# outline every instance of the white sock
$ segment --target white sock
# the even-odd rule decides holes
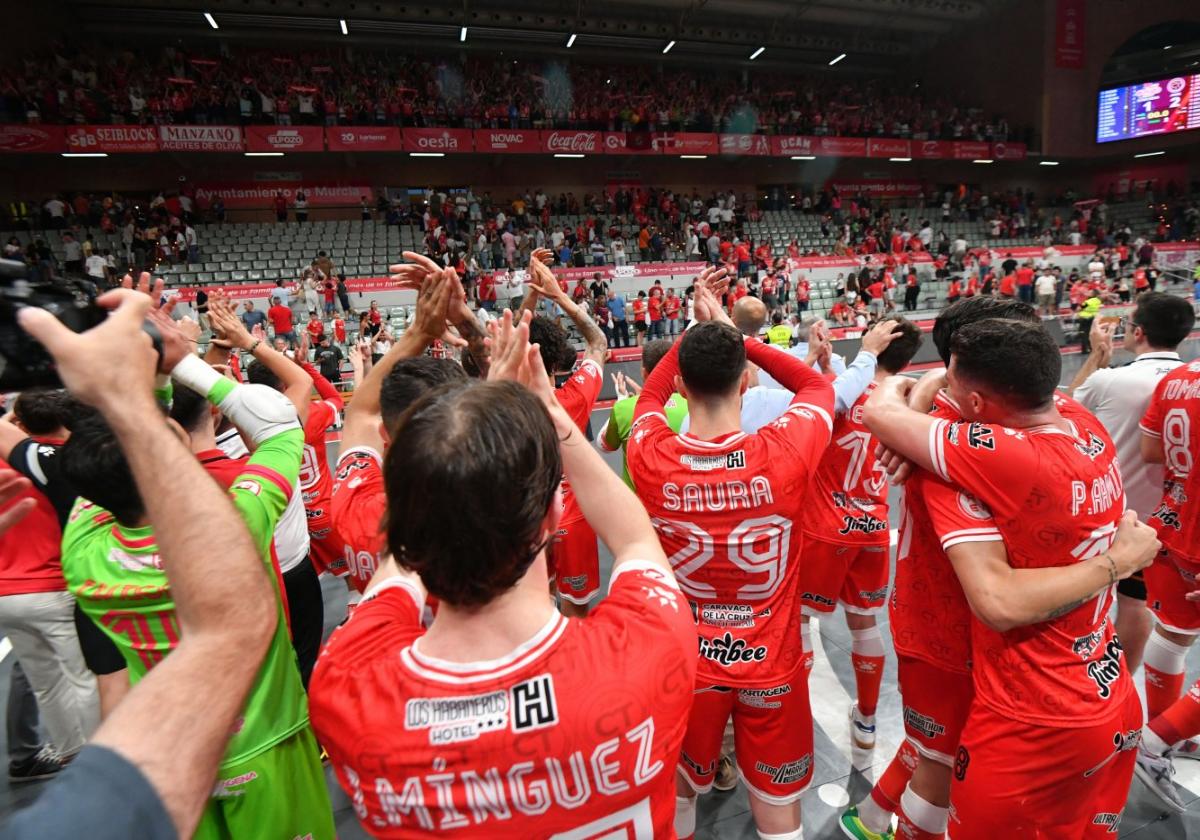
[[[677,837],[683,838],[692,836],[695,832],[697,809],[697,797],[676,797],[676,812],[674,820],[674,826]]]
[[[885,650],[878,624],[864,629],[851,630],[852,644],[852,652],[861,656],[876,657],[885,656]]]
[[[939,807],[928,802],[913,792],[910,784],[902,794],[900,806],[908,820],[921,830],[933,834],[942,833],[946,831],[948,820],[948,808]]]
[[[758,837],[762,840],[803,840],[803,828],[801,827],[792,832],[777,834],[769,834],[761,831],[757,831]]]
[[[1148,751],[1157,756],[1165,755],[1174,745],[1166,743],[1147,723],[1142,730],[1142,741]]]
[[[1146,645],[1143,660],[1144,664],[1164,674],[1182,674],[1185,670],[1185,662],[1189,647],[1184,645],[1180,645],[1160,635],[1157,631],[1151,633]]]
[[[874,796],[868,795],[857,807],[858,817],[865,826],[872,831],[880,834],[890,827],[892,817],[892,813],[882,808],[875,800]]]

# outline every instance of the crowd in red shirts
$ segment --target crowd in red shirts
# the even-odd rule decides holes
[[[681,130],[978,140],[1027,139],[1024,131],[1013,131],[1005,118],[933,96],[890,79],[848,81],[714,70],[649,73],[635,66],[477,58],[462,61],[375,50],[290,52],[232,48],[218,53],[169,47],[158,50],[89,49],[61,44],[45,52],[28,54],[0,71],[0,120],[7,122],[79,123],[280,123],[638,130]]]

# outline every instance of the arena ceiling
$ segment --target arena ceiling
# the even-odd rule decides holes
[[[1000,15],[1014,0],[661,0],[657,3],[623,0],[460,0],[209,0],[205,2],[143,0],[67,0],[73,14],[57,14],[58,21],[71,21],[73,30],[102,35],[185,39],[218,37],[231,41],[272,44],[328,39],[332,42],[409,46],[415,50],[506,51],[622,61],[657,60],[672,41],[666,59],[683,63],[748,64],[756,49],[765,48],[753,64],[802,70],[825,66],[845,52],[839,72],[877,73],[901,68],[909,61],[951,40],[955,34]],[[213,29],[203,15],[210,13],[220,29]],[[348,35],[341,34],[341,20],[346,20]]]

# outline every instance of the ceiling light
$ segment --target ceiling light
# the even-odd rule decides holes
[[[1169,50],[1171,49],[1173,45],[1167,45],[1162,48],[1165,52],[1165,50]]]
[[[572,33],[569,38],[566,44],[566,48],[570,49],[573,45],[577,37],[576,33]]]
[[[912,158],[910,157],[891,157],[888,161],[895,162],[911,162]]]
[[[831,66],[835,65],[841,61],[846,58],[846,54],[842,53],[837,56],[827,63]]]
[[[462,26],[460,32],[460,43],[465,42],[467,38],[467,33],[468,29],[466,26]]]
[[[341,31],[343,35],[349,35],[347,21],[344,19],[340,19],[339,22]]]
[[[445,154],[441,152],[411,152],[409,157],[417,157],[440,158],[445,156]]]
[[[700,160],[708,158],[708,155],[698,154],[700,155],[692,154],[686,154],[678,156],[682,159]]]
[[[558,153],[554,154],[554,158],[567,158],[576,159],[583,158],[586,156],[583,154],[571,153]]]
[[[667,53],[675,46],[676,42],[675,40],[671,40],[663,49],[661,53],[665,55]]]
[[[257,157],[271,157],[284,156],[284,152],[272,151],[260,152],[244,152],[244,156]]]
[[[994,162],[993,159],[975,159],[972,163],[979,164],[990,164]]]
[[[65,158],[104,158],[108,157],[107,153],[96,152],[94,153],[62,153],[61,156]]]
[[[765,50],[765,46],[760,46],[757,50],[750,55],[749,59],[754,60],[762,54]]]
[[[803,160],[801,161],[815,160],[816,158],[815,156],[805,155],[799,155],[797,156],[791,156],[791,160]]]
[[[1135,154],[1133,158],[1143,158],[1162,155],[1166,152],[1161,150],[1159,151],[1150,152]]]
[[[1055,166],[1059,165],[1059,161],[1047,160],[1039,161],[1039,165],[1044,166]]]
[[[202,13],[213,30],[219,29],[218,25],[211,13],[207,12]]]

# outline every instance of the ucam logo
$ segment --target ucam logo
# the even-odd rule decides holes
[[[812,138],[801,136],[779,137],[780,154],[811,154],[813,147]]]

